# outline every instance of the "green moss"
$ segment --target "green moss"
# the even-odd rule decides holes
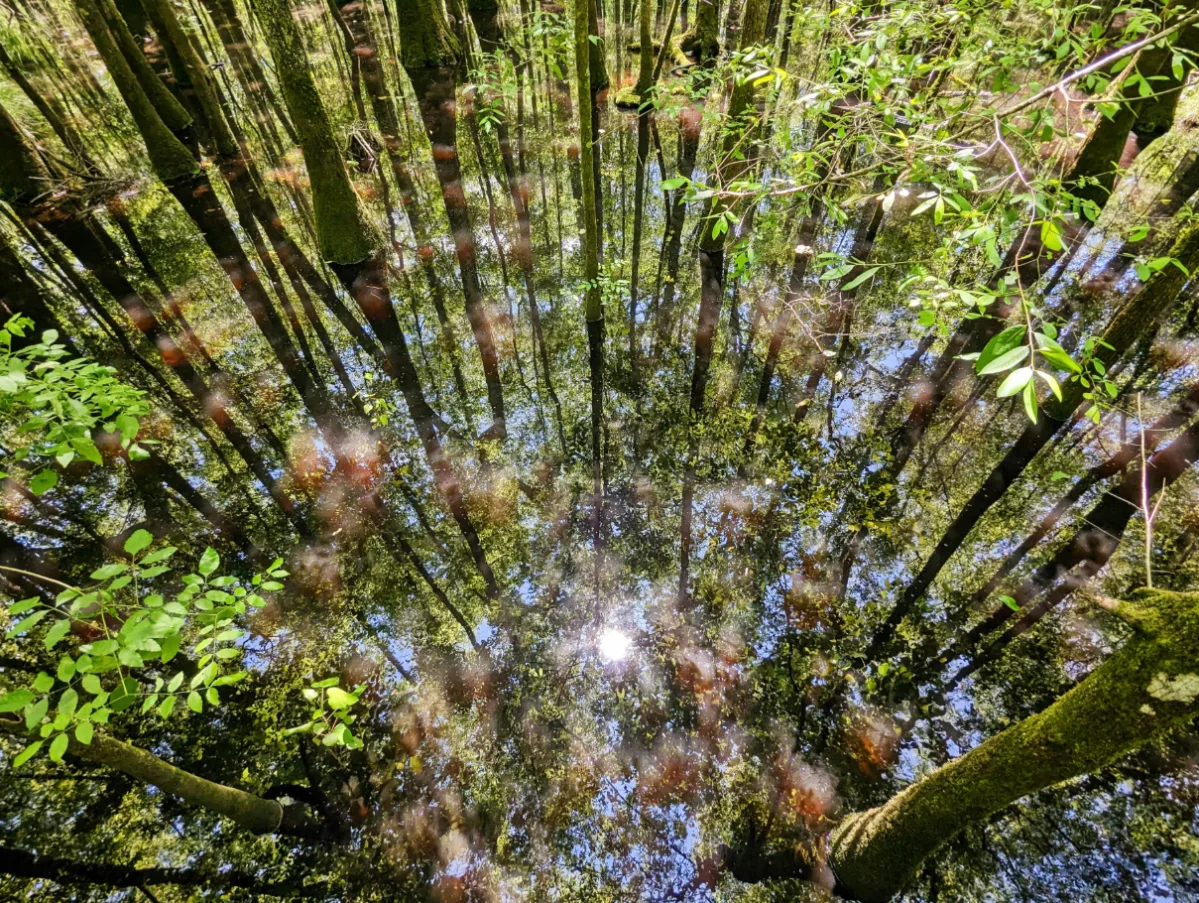
[[[612,102],[618,107],[630,109],[635,109],[639,107],[641,103],[641,96],[637,91],[636,87],[626,85],[619,90],[616,94],[612,96]]]
[[[459,43],[452,30],[443,8],[438,0],[395,0],[402,28],[401,41],[401,61],[405,69],[453,67],[458,63],[461,50]]]
[[[256,6],[283,91],[285,103],[295,125],[309,176],[319,244],[324,259],[335,264],[357,264],[373,255],[382,238],[365,211],[351,183],[341,150],[333,134],[332,126],[315,84],[303,42],[292,15],[288,0],[258,0]]]
[[[912,785],[878,808],[849,816],[831,836],[832,865],[842,885],[854,898],[871,903],[889,900],[903,888],[926,858],[968,825],[988,817],[1026,795],[1098,769],[1199,713],[1194,690],[1199,659],[1199,594],[1141,590],[1117,610],[1136,630],[1121,650],[1048,708],[1008,729]]]

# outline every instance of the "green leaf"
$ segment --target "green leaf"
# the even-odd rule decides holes
[[[60,660],[57,670],[57,676],[59,680],[65,683],[69,682],[76,672],[76,662],[68,655],[64,655]]]
[[[117,684],[110,697],[110,706],[115,711],[121,711],[130,706],[136,701],[139,689],[139,683],[131,677],[126,676]]]
[[[70,621],[64,618],[59,620],[49,628],[43,640],[44,647],[48,650],[52,648],[59,642],[60,642],[70,629]]]
[[[72,715],[76,711],[78,703],[78,693],[72,688],[68,688],[62,695],[59,700],[57,708],[57,712],[61,715]]]
[[[101,581],[108,580],[123,573],[128,569],[128,565],[121,563],[114,563],[104,566],[96,570],[91,573],[91,579]]]
[[[1024,344],[1025,327],[1021,325],[1010,327],[1002,331],[991,339],[979,355],[976,361],[976,372],[981,373],[982,368],[1001,355]]]
[[[133,649],[125,648],[118,651],[118,661],[128,668],[136,670],[144,667],[144,662],[140,654]]]
[[[141,563],[144,565],[151,565],[168,559],[176,553],[177,547],[169,546],[150,553],[143,558]]]
[[[163,718],[167,718],[172,713],[177,701],[177,696],[170,695],[164,699],[158,708],[158,715]]]
[[[59,733],[52,742],[49,751],[50,760],[56,763],[61,762],[69,744],[69,738],[66,733]]]
[[[190,709],[195,712],[198,713],[202,712],[203,704],[200,694],[193,690],[187,695],[187,704]]]
[[[181,642],[181,635],[177,632],[168,635],[160,641],[161,648],[160,655],[160,660],[163,664],[169,662],[178,652]]]
[[[179,689],[185,677],[184,673],[180,671],[173,676],[167,685],[167,690],[169,693],[173,693]]]
[[[21,753],[17,755],[13,761],[13,767],[19,767],[27,762],[39,751],[43,744],[43,740],[37,740],[26,747]]]
[[[197,567],[197,572],[205,577],[215,572],[221,562],[218,553],[210,547],[205,550],[201,557]]]
[[[1061,234],[1056,224],[1051,220],[1044,220],[1041,225],[1041,239],[1045,246],[1053,251],[1063,251],[1063,246],[1061,238]]]
[[[58,483],[58,475],[56,471],[50,470],[43,470],[37,474],[30,480],[29,489],[34,495],[39,496],[53,488]]]
[[[0,713],[14,712],[20,710],[33,701],[35,697],[33,692],[26,688],[20,688],[9,692],[0,698]]]
[[[124,545],[124,551],[128,554],[134,556],[152,543],[154,537],[149,532],[143,529],[139,529],[132,534],[126,541]]]
[[[1058,401],[1062,401],[1062,394],[1060,386],[1055,378],[1047,372],[1038,370],[1035,374],[1046,383]]]
[[[1030,379],[1024,387],[1023,396],[1023,402],[1026,413],[1031,421],[1035,424],[1038,418],[1038,410],[1035,386],[1035,381]]]
[[[1005,595],[998,596],[1000,602],[1014,611],[1019,611],[1020,607],[1019,605],[1013,597]]]
[[[39,672],[33,683],[33,687],[36,693],[43,694],[47,692],[54,686],[54,678],[45,672]]]
[[[879,271],[880,267],[873,267],[864,271],[848,283],[841,286],[841,290],[846,291],[854,289],[875,275]]]
[[[1057,367],[1061,369],[1076,373],[1083,373],[1083,368],[1068,355],[1064,350],[1060,348],[1055,349],[1049,348],[1041,349],[1040,353],[1045,360]]]
[[[49,610],[47,609],[35,613],[21,620],[11,629],[6,633],[6,639],[11,639],[26,632],[34,626],[49,614]]]
[[[85,745],[90,745],[92,741],[94,732],[94,725],[89,721],[82,721],[77,724],[75,731],[75,737],[78,742]]]
[[[126,413],[119,414],[115,421],[117,429],[121,432],[124,441],[130,442],[135,438],[140,426],[138,419],[133,415]]]
[[[39,700],[27,706],[24,711],[26,727],[30,731],[37,727],[44,720],[49,708],[49,699],[44,697]]]
[[[1015,370],[1006,377],[997,390],[997,397],[1002,398],[1012,396],[1024,389],[1031,382],[1033,375],[1033,368],[1025,366]]]
[[[36,597],[33,597],[21,600],[9,606],[8,611],[10,617],[14,617],[36,607],[40,604],[40,599]]]
[[[356,702],[356,698],[350,694],[336,687],[331,687],[326,690],[328,701],[331,708],[335,710],[340,710],[348,708]]]
[[[205,697],[209,704],[215,706],[220,704],[219,691],[214,687],[210,687],[206,690]]]
[[[101,456],[93,441],[89,438],[85,437],[71,439],[72,448],[79,456],[96,465],[102,465],[103,461]]]
[[[1028,349],[1021,345],[1005,352],[992,360],[978,371],[980,375],[985,376],[1004,372],[1016,366],[1028,358]]]
[[[339,679],[338,677],[331,677],[319,681],[313,682],[311,686],[317,689],[322,689],[337,686]]]
[[[84,690],[94,695],[98,694],[103,691],[100,679],[96,674],[86,674],[82,679],[81,683]]]
[[[681,176],[668,179],[663,181],[660,186],[664,190],[671,191],[679,188],[687,184],[689,180],[686,178]]]

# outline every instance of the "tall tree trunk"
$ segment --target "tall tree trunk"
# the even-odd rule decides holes
[[[686,52],[693,53],[698,61],[704,61],[715,58],[720,52],[719,28],[720,20],[720,11],[719,0],[696,0],[697,10],[693,27],[683,35],[680,47]]]
[[[121,54],[132,71],[142,90],[166,125],[178,135],[185,135],[192,124],[191,115],[151,67],[112,0],[82,0],[96,12],[105,24]],[[82,15],[82,2],[79,6]],[[105,57],[106,66],[109,60]]]
[[[588,0],[575,0],[574,22],[575,56],[578,87],[580,164],[582,191],[584,277],[587,283],[584,307],[588,339],[591,386],[591,443],[593,486],[596,502],[596,530],[598,536],[602,490],[602,457],[600,440],[603,416],[604,372],[604,313],[599,283],[597,202],[594,160],[597,150],[593,143],[594,92],[591,80],[589,11],[592,7]]]
[[[639,39],[640,43],[639,66],[639,74],[634,90],[638,96],[641,103],[645,102],[647,94],[653,86],[654,77],[653,66],[652,15],[652,5],[651,0],[640,0],[641,6],[639,21]]]
[[[483,365],[489,400],[494,422],[487,434],[502,439],[506,434],[506,420],[498,350],[484,300],[478,273],[476,244],[463,184],[456,135],[456,89],[454,71],[448,68],[415,68],[407,70],[419,100],[422,119],[433,150],[434,161],[447,217],[453,238],[461,276],[466,310]]]

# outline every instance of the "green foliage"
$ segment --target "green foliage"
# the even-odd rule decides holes
[[[220,568],[220,557],[211,547],[201,556],[193,573],[173,573],[169,562],[178,550],[170,545],[149,552],[153,539],[146,530],[135,531],[123,545],[129,560],[105,565],[92,572],[90,585],[64,588],[49,606],[36,596],[9,605],[8,614],[15,622],[5,638],[40,645],[47,651],[63,650],[53,677],[42,670],[28,686],[11,688],[0,697],[0,711],[23,711],[25,728],[38,738],[25,748],[16,764],[24,763],[46,746],[51,760],[59,762],[72,735],[81,744],[90,744],[96,725],[106,726],[112,717],[170,719],[181,697],[193,713],[220,704],[220,688],[244,681],[249,672],[237,668],[248,636],[243,623],[248,612],[267,604],[261,593],[282,589],[279,579],[287,575],[280,558],[247,583],[229,575],[213,576]]]
[[[303,734],[311,735],[314,741],[326,747],[344,747],[351,750],[361,748],[364,742],[352,734],[351,727],[359,717],[350,711],[359,701],[365,688],[362,684],[349,691],[340,688],[338,676],[315,681],[302,690],[303,699],[310,704],[309,720],[303,724],[283,731],[284,736]]]
[[[98,466],[104,462],[92,436],[96,429],[120,434],[120,444],[134,460],[149,457],[144,445],[153,444],[153,440],[136,441],[140,426],[138,418],[150,410],[145,394],[119,378],[115,369],[83,358],[72,358],[54,330],[46,330],[39,340],[13,348],[13,340],[23,338],[34,325],[29,318],[19,315],[11,317],[0,331],[0,413],[18,423],[18,432],[27,443],[11,451],[12,459],[39,468],[30,479],[29,489],[39,496],[58,484],[58,472],[47,466],[51,459],[64,469],[78,458]]]

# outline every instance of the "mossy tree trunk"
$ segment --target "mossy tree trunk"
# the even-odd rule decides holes
[[[639,21],[639,30],[640,50],[638,79],[634,90],[643,104],[647,93],[652,89],[654,78],[653,63],[652,20],[653,6],[650,0],[641,0],[641,5]]]
[[[126,22],[112,0],[89,0],[106,24],[115,43],[147,97],[167,127],[177,134],[185,133],[192,123],[191,115],[154,71],[132,35]]]
[[[1074,688],[1042,712],[1020,722],[902,791],[882,806],[849,816],[830,836],[831,864],[843,895],[868,903],[882,903],[896,896],[930,855],[974,822],[981,821],[1027,795],[1100,768],[1199,714],[1199,593],[1180,594],[1142,590],[1116,609],[1135,629],[1125,646]]]
[[[461,401],[466,422],[470,427],[473,408],[462,371],[458,343],[446,306],[444,286],[436,265],[436,253],[416,195],[416,190],[401,137],[400,120],[395,101],[389,89],[370,22],[367,0],[352,0],[341,8],[341,13],[357,47],[366,51],[361,54],[362,78],[400,194],[400,205],[407,217],[417,244],[417,257],[427,282],[440,329],[443,349],[450,357],[454,381]]]
[[[310,179],[318,239],[322,255],[332,264],[347,265],[359,264],[371,257],[381,245],[381,236],[370,221],[351,183],[341,148],[335,138],[330,120],[316,87],[302,37],[292,14],[289,0],[256,0],[255,8],[276,68],[287,108],[298,132],[300,144]]]
[[[1094,129],[1079,153],[1066,180],[1074,194],[1102,206],[1107,200],[1119,171],[1119,163],[1131,131],[1137,126],[1143,113],[1161,117],[1161,108],[1153,102],[1157,96],[1163,97],[1166,108],[1177,101],[1178,94],[1191,68],[1190,57],[1199,47],[1199,27],[1191,26],[1180,32],[1175,43],[1146,48],[1128,70],[1125,79],[1135,72],[1153,84],[1153,94],[1149,100],[1141,97],[1139,91],[1128,93],[1121,87],[1116,90],[1113,102],[1119,105],[1113,115],[1100,115]],[[1188,12],[1196,6],[1195,0],[1180,4],[1181,11]],[[1176,53],[1181,63],[1176,67],[1171,63]]]
[[[222,110],[215,85],[208,66],[204,63],[190,37],[181,24],[169,0],[142,0],[142,4],[152,22],[160,40],[165,46],[169,46],[185,71],[204,121],[205,131],[211,137],[213,152],[228,157],[237,155],[240,149]]]
[[[297,811],[288,812],[278,801],[263,798],[245,791],[208,780],[171,764],[155,755],[134,745],[97,733],[90,744],[85,745],[72,738],[68,750],[70,754],[86,761],[125,773],[139,781],[153,786],[190,804],[202,807],[230,819],[240,827],[257,834],[286,833],[308,833],[303,826],[304,821]],[[2,722],[4,732],[18,736],[23,736],[22,726],[7,720]]]
[[[463,50],[456,37],[440,0],[396,0],[401,32],[401,63],[406,70],[414,69],[452,67],[456,66]]]
[[[159,178],[168,183],[193,174],[197,169],[197,164],[191,153],[161,116],[157,105],[149,99],[139,78],[122,52],[95,0],[76,0],[76,7],[82,20],[114,83],[129,109],[146,144],[150,162]],[[123,21],[119,20],[120,30],[129,35]],[[162,85],[151,72],[151,76],[156,84]]]
[[[590,38],[588,47],[590,76],[590,89],[593,96],[607,89],[610,85],[610,80],[606,67],[605,55],[606,43],[600,32],[596,0],[588,0],[588,25]]]
[[[688,53],[693,53],[698,62],[716,57],[720,52],[719,29],[720,11],[719,0],[696,0],[697,6],[695,20],[691,29],[683,35],[681,48]]]

